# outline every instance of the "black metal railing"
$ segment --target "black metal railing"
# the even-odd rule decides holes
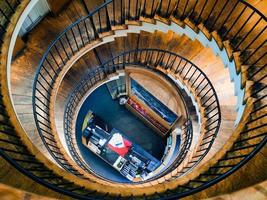
[[[83,162],[81,156],[77,151],[78,147],[73,144],[77,143],[74,141],[75,137],[75,117],[78,111],[78,107],[81,106],[82,101],[86,96],[87,92],[92,90],[96,84],[106,79],[107,75],[105,71],[101,66],[91,71],[83,77],[81,82],[76,86],[73,92],[69,95],[67,103],[64,114],[64,126],[65,138],[68,145],[69,150],[72,156],[78,165],[83,168],[89,165]],[[174,155],[176,158],[176,163],[181,162],[186,155],[190,147],[192,140],[192,136],[193,132],[192,127],[191,120],[186,120],[182,127],[183,131],[182,138],[182,143],[181,148],[178,155]],[[100,177],[104,179],[109,180],[104,177],[102,177],[95,172],[94,173]],[[119,87],[124,87],[125,89],[125,84],[119,85]],[[111,61],[113,63],[115,62],[112,58]],[[172,168],[167,170],[170,171],[174,169]],[[94,171],[90,167],[89,170]],[[116,65],[111,67],[115,67],[116,69]],[[119,88],[116,85],[115,88]],[[129,64],[128,62],[124,65]],[[185,101],[184,105],[185,107]]]
[[[210,32],[218,32],[222,39],[229,41],[234,52],[240,52],[241,56],[241,65],[247,65],[248,80],[254,83],[249,89],[252,93],[247,93],[247,99],[253,100],[253,105],[251,106],[250,115],[244,123],[244,127],[238,139],[233,146],[219,163],[212,167],[205,173],[201,174],[195,181],[193,180],[183,187],[181,186],[175,190],[149,197],[144,196],[144,199],[168,199],[179,198],[202,190],[224,179],[249,161],[261,148],[265,146],[267,140],[266,133],[266,85],[263,81],[266,77],[266,73],[263,73],[266,68],[266,64],[265,60],[266,54],[265,46],[266,38],[266,17],[247,2],[242,0],[235,1],[219,0],[205,0],[195,1],[191,0],[167,1],[135,1],[131,0],[125,2],[124,10],[120,6],[121,4],[117,3],[115,8],[116,16],[124,16],[129,20],[141,20],[141,17],[152,18],[158,16],[168,21],[170,17],[174,18],[183,22],[184,19],[190,19],[195,25],[202,24]],[[101,16],[98,12],[106,13],[106,19],[109,19],[107,10],[105,6],[108,2],[85,18],[73,24],[53,42],[46,52],[38,70],[38,76],[34,84],[42,88],[41,85],[53,88],[54,81],[50,81],[50,76],[54,78],[57,77],[52,75],[59,73],[65,62],[87,42],[99,38],[102,28],[109,27],[97,22]],[[1,103],[1,136],[9,137],[6,139],[1,139],[1,155],[25,175],[50,188],[67,195],[80,199],[92,199],[89,195],[76,196],[75,188],[69,189],[65,186],[70,183],[65,182],[57,183],[47,182],[49,180],[33,174],[22,162],[29,162],[28,157],[19,158],[25,152],[15,145],[23,145],[22,141],[13,139],[18,137],[12,126],[9,122],[7,113],[5,112],[5,106]],[[51,88],[47,90],[46,87],[38,91],[41,93],[35,98],[46,99],[50,101],[48,93],[42,93],[46,90],[51,92]],[[16,158],[6,151],[3,144],[7,144],[14,145]],[[5,28],[10,20],[1,12],[1,14],[7,21],[3,27],[1,25],[1,31],[5,32]],[[125,11],[126,15],[120,15],[119,9]],[[117,19],[117,23],[123,24],[121,19]],[[105,25],[111,25],[110,21],[108,20]],[[92,192],[93,199],[97,198]],[[1,3],[1,11],[3,11],[3,6]],[[41,76],[45,77],[41,82]],[[242,71],[237,67],[238,72]],[[244,23],[238,23],[243,20]],[[219,41],[218,44],[223,47]],[[79,27],[83,27],[82,31]],[[38,120],[42,121],[38,116]]]
[[[203,139],[198,145],[196,149],[196,153],[185,168],[184,167],[183,173],[192,169],[198,163],[202,160],[209,151],[215,139],[219,129],[221,119],[219,103],[216,93],[211,83],[204,73],[195,65],[186,59],[176,54],[164,50],[154,49],[138,49],[121,53],[120,55],[114,57],[89,73],[83,77],[81,81],[70,95],[65,111],[64,118],[64,123],[65,137],[70,151],[75,161],[80,165],[80,157],[76,150],[77,148],[73,148],[76,142],[73,139],[75,134],[75,130],[73,130],[75,120],[73,116],[76,116],[77,110],[80,105],[81,101],[97,82],[106,79],[110,75],[120,70],[124,70],[125,66],[129,65],[142,67],[161,72],[161,69],[172,71],[175,76],[179,76],[181,80],[186,81],[188,86],[197,95],[200,100],[201,104],[200,106],[204,108],[206,112],[201,116],[206,118],[206,122],[203,126],[203,130],[201,133]],[[180,151],[175,160],[175,163],[163,173],[169,172],[177,168],[186,156],[192,141],[192,124],[186,121],[183,127],[191,130],[185,130],[186,136],[186,140],[184,140]],[[176,179],[179,176],[175,176]]]

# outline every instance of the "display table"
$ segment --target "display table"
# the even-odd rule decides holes
[[[151,177],[151,175],[162,163],[138,145],[130,141],[125,134],[118,130],[114,128],[109,129],[112,131],[108,132],[104,129],[109,126],[106,124],[98,117],[91,112],[91,116],[86,118],[88,120],[87,125],[83,132],[82,141],[85,146],[118,171],[125,177],[133,182],[137,181],[146,180],[147,177]]]

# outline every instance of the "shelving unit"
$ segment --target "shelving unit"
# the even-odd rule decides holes
[[[125,106],[129,110],[135,115],[139,118],[146,124],[150,127],[156,132],[163,137],[167,136],[172,126],[168,125],[168,123],[166,122],[158,116],[151,110],[140,101],[139,102],[138,98],[132,95],[132,96],[129,97]]]

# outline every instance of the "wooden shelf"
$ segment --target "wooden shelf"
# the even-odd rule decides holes
[[[129,110],[138,117],[146,124],[154,130],[160,135],[164,137],[168,134],[170,127],[167,127],[162,124],[154,117],[138,102],[133,99],[129,98],[125,106]],[[141,107],[142,110],[138,110],[131,105],[132,104],[128,102],[131,101],[135,104]],[[144,115],[145,112],[148,115]],[[143,111],[144,113],[141,112]]]
[[[168,129],[172,128],[171,127],[171,126],[166,120],[161,117],[151,108],[144,102],[137,97],[137,96],[132,94],[129,98],[133,100],[137,103],[143,108],[144,108],[146,112],[162,125]],[[173,125],[175,123],[174,121]]]

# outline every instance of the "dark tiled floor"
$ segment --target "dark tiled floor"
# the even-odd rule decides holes
[[[77,122],[76,126],[77,142],[83,157],[86,161],[97,173],[114,181],[124,182],[128,182],[128,180],[122,176],[114,169],[98,157],[85,147],[81,144],[81,129],[84,117],[90,108],[94,112],[106,122],[110,124],[113,127],[123,132],[128,136],[131,141],[139,145],[155,157],[160,160],[164,152],[165,146],[165,141],[151,129],[148,127],[124,107],[119,105],[117,101],[113,101],[105,85],[103,85],[92,93],[85,102],[82,107],[79,113]]]

